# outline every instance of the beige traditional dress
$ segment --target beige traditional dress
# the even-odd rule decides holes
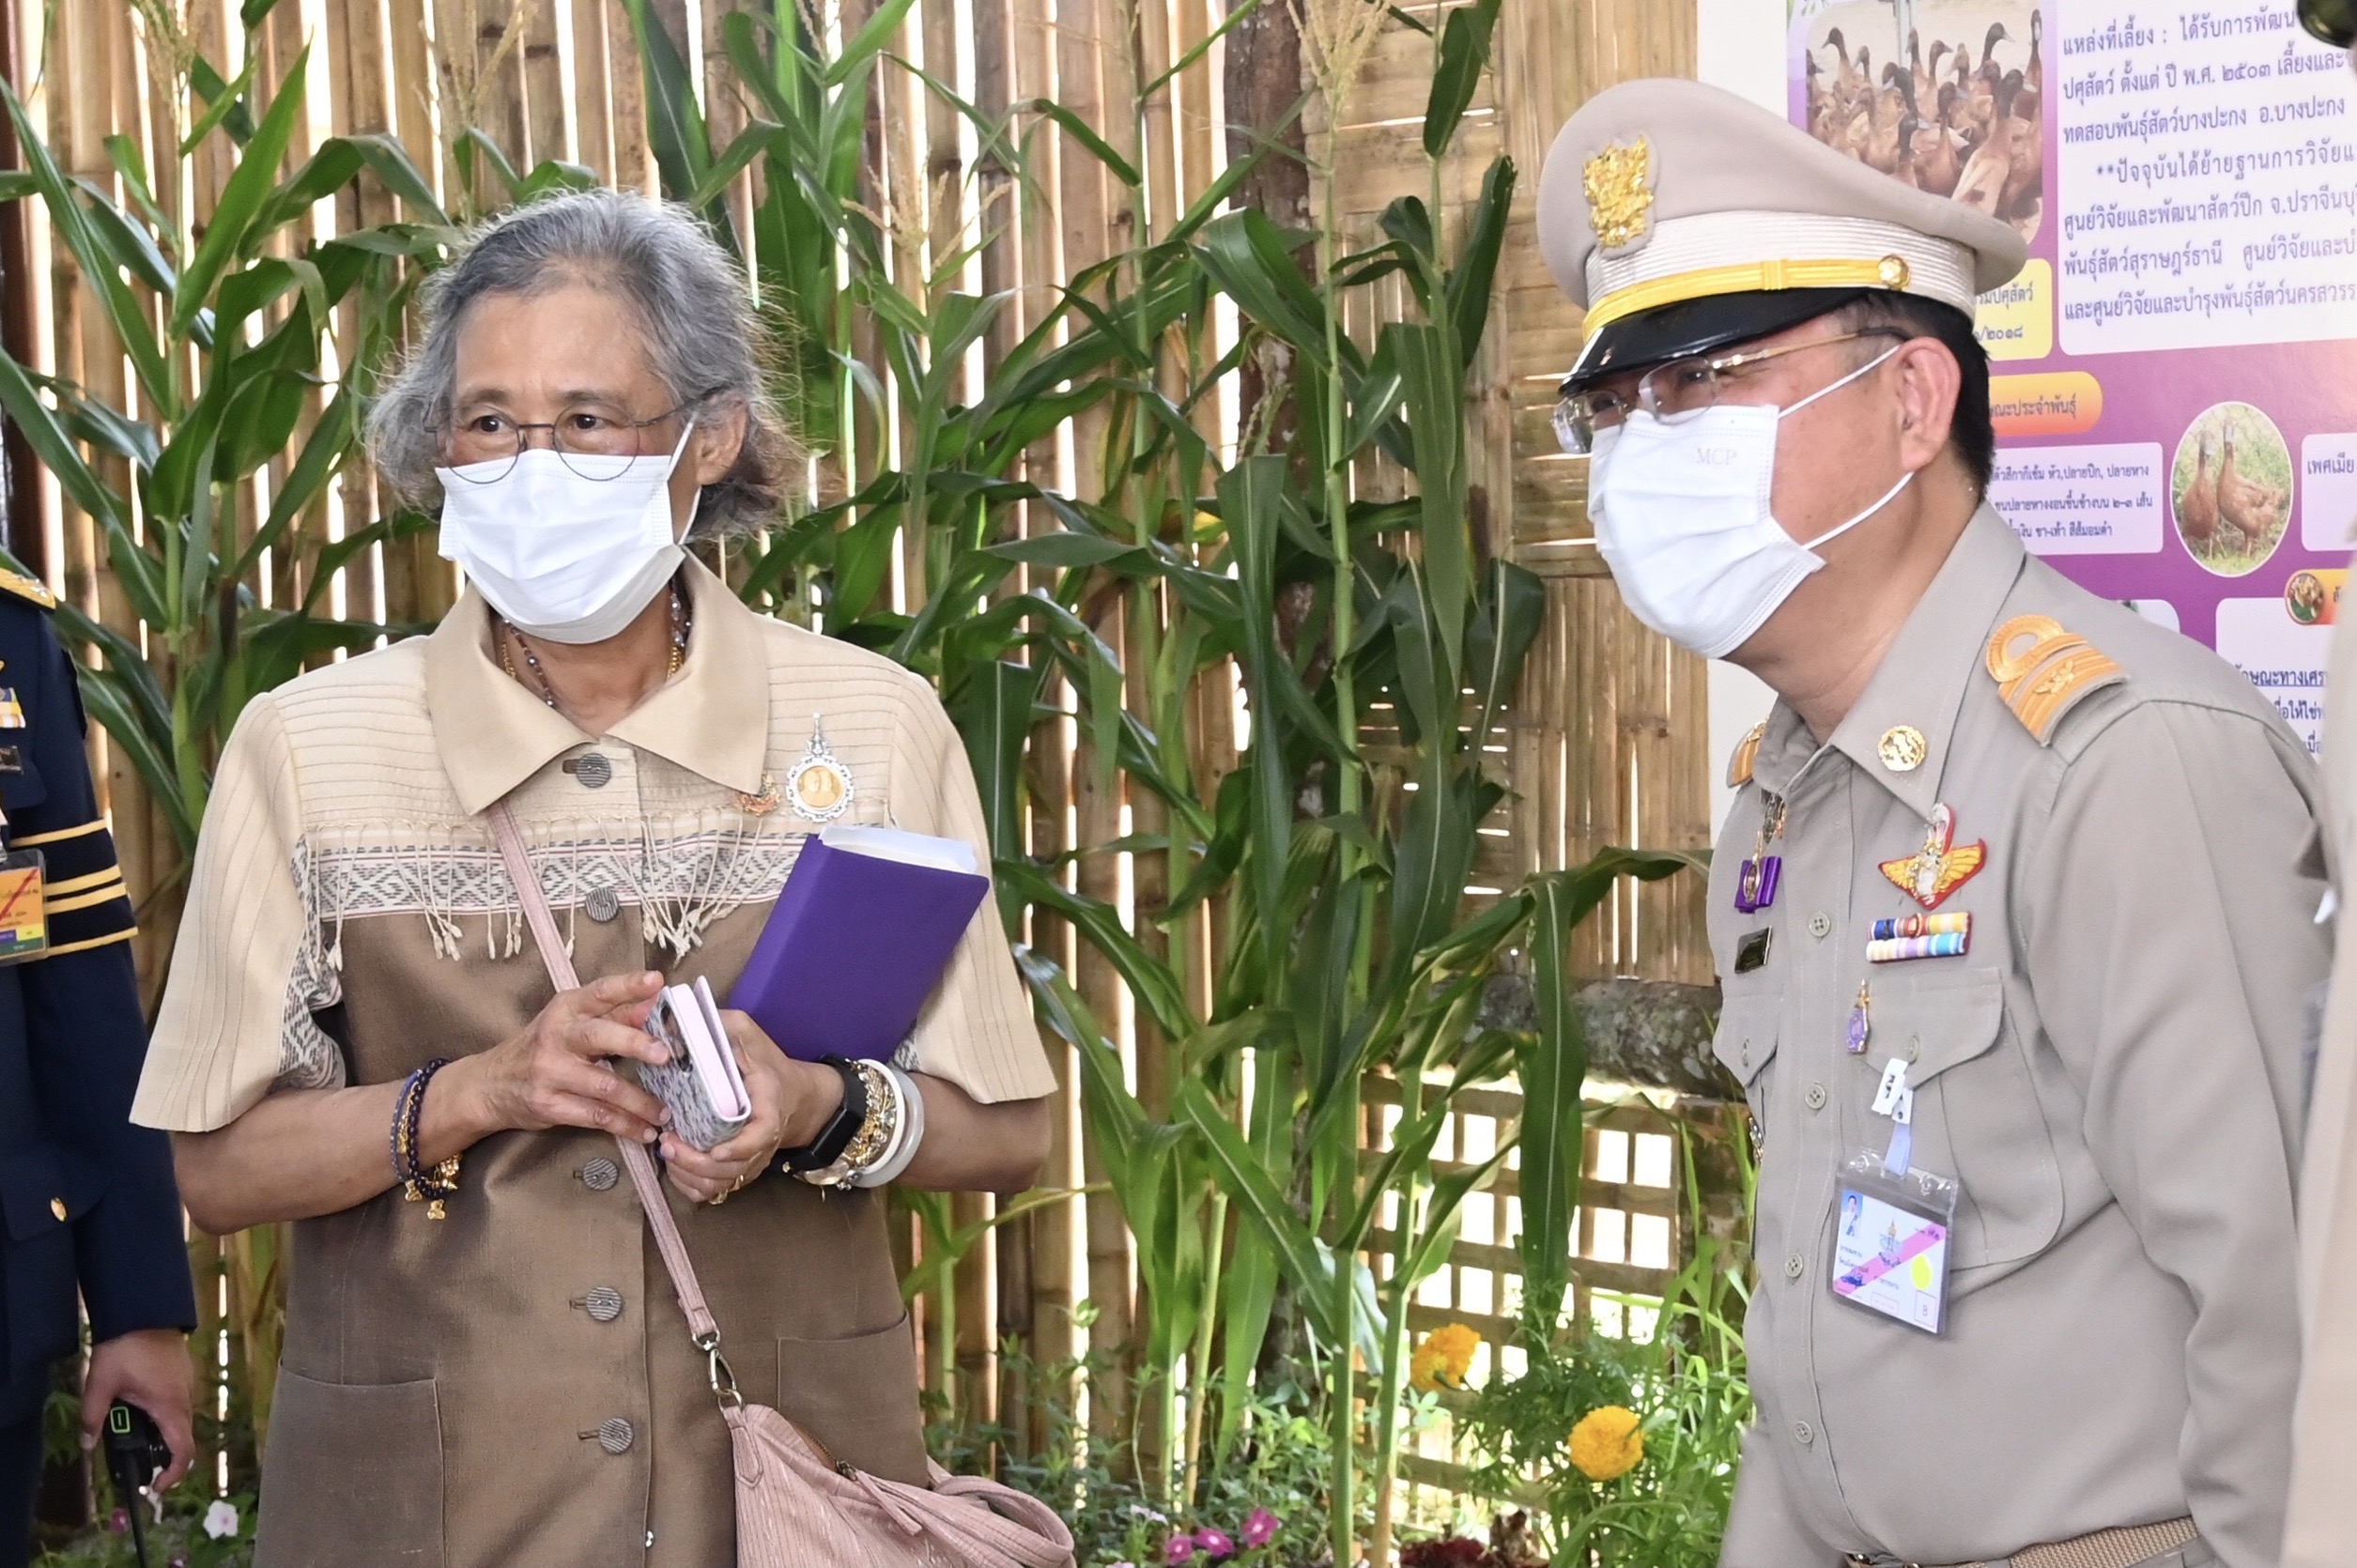
[[[484,603],[470,592],[433,634],[314,672],[251,702],[225,748],[196,857],[187,912],[133,1116],[144,1125],[192,1131],[222,1128],[274,1090],[395,1081],[429,1059],[480,1052],[518,1032],[552,994],[481,812],[507,797],[583,977],[648,969],[709,979],[724,999],[812,824],[779,796],[819,728],[852,785],[844,819],[985,841],[983,821],[961,740],[925,683],[879,656],[752,614],[708,571],[690,565],[694,631],[683,670],[604,736],[587,737],[497,668]],[[497,1134],[470,1149],[445,1221],[392,1191],[354,1209],[296,1224],[284,1355],[265,1458],[258,1565],[723,1565],[733,1560],[730,1462],[724,1429],[642,1215],[602,1132]],[[888,1477],[924,1478],[913,1347],[888,1253],[881,1192],[833,1193],[771,1176],[716,1208],[671,1199],[742,1388],[808,1425],[837,1456]],[[984,1102],[1040,1097],[1055,1087],[994,909],[984,903],[903,1054]]]

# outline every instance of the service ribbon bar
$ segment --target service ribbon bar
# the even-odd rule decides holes
[[[1907,916],[1875,921],[1866,955],[1870,963],[1886,963],[1914,960],[1963,956],[1969,950],[1971,915],[1964,914]]]
[[[1969,935],[1971,917],[1967,912],[1944,914],[1914,915],[1873,921],[1870,935],[1876,942],[1946,934]]]

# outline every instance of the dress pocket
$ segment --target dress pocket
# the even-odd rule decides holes
[[[331,1384],[304,1376],[281,1364],[265,1457],[254,1568],[441,1568],[445,1561],[443,1517],[444,1475],[437,1386],[433,1379],[390,1384]],[[365,1513],[356,1514],[352,1482],[367,1477]]]
[[[926,1486],[931,1479],[923,1435],[917,1366],[910,1319],[904,1314],[886,1329],[833,1339],[779,1338],[778,1410],[817,1441],[830,1458],[885,1479]]]

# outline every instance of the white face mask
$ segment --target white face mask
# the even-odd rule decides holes
[[[693,429],[692,420],[671,454],[627,458],[562,457],[551,449],[529,448],[496,480],[469,480],[468,472],[497,471],[497,462],[437,470],[444,490],[439,553],[458,564],[495,609],[516,630],[553,641],[586,645],[621,633],[674,574],[686,557],[675,539],[668,483]],[[568,461],[592,472],[611,472],[612,478],[586,478],[566,466]]]
[[[1880,511],[1912,481],[1911,471],[1865,510],[1803,546],[1775,520],[1769,509],[1779,419],[1866,375],[1898,351],[1896,346],[1788,408],[1723,404],[1670,423],[1641,410],[1631,411],[1620,426],[1597,432],[1591,467],[1590,508],[1598,546],[1631,611],[1647,626],[1705,657],[1723,657],[1749,638],[1805,577],[1826,564],[1814,550]]]

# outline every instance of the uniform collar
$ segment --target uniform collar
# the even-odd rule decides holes
[[[2017,532],[1985,501],[1968,522],[1939,571],[1907,619],[1858,699],[1832,734],[1826,748],[1841,752],[1918,815],[1928,818],[1940,798],[1942,779],[1964,692],[1984,661],[1986,639],[2027,558]],[[1782,794],[1819,748],[1796,713],[1779,698],[1767,722],[1755,765],[1755,776],[1769,792]],[[1880,756],[1884,736],[1902,726],[1919,731],[1927,746],[1923,763],[1909,772],[1893,772]]]
[[[725,787],[749,794],[760,793],[768,737],[768,663],[759,620],[714,574],[691,558],[684,569],[694,616],[689,650],[680,672],[611,728],[611,739],[659,756]],[[427,639],[424,678],[428,710],[441,761],[465,813],[478,814],[568,749],[594,741],[501,669],[491,644],[489,608],[471,586]]]

